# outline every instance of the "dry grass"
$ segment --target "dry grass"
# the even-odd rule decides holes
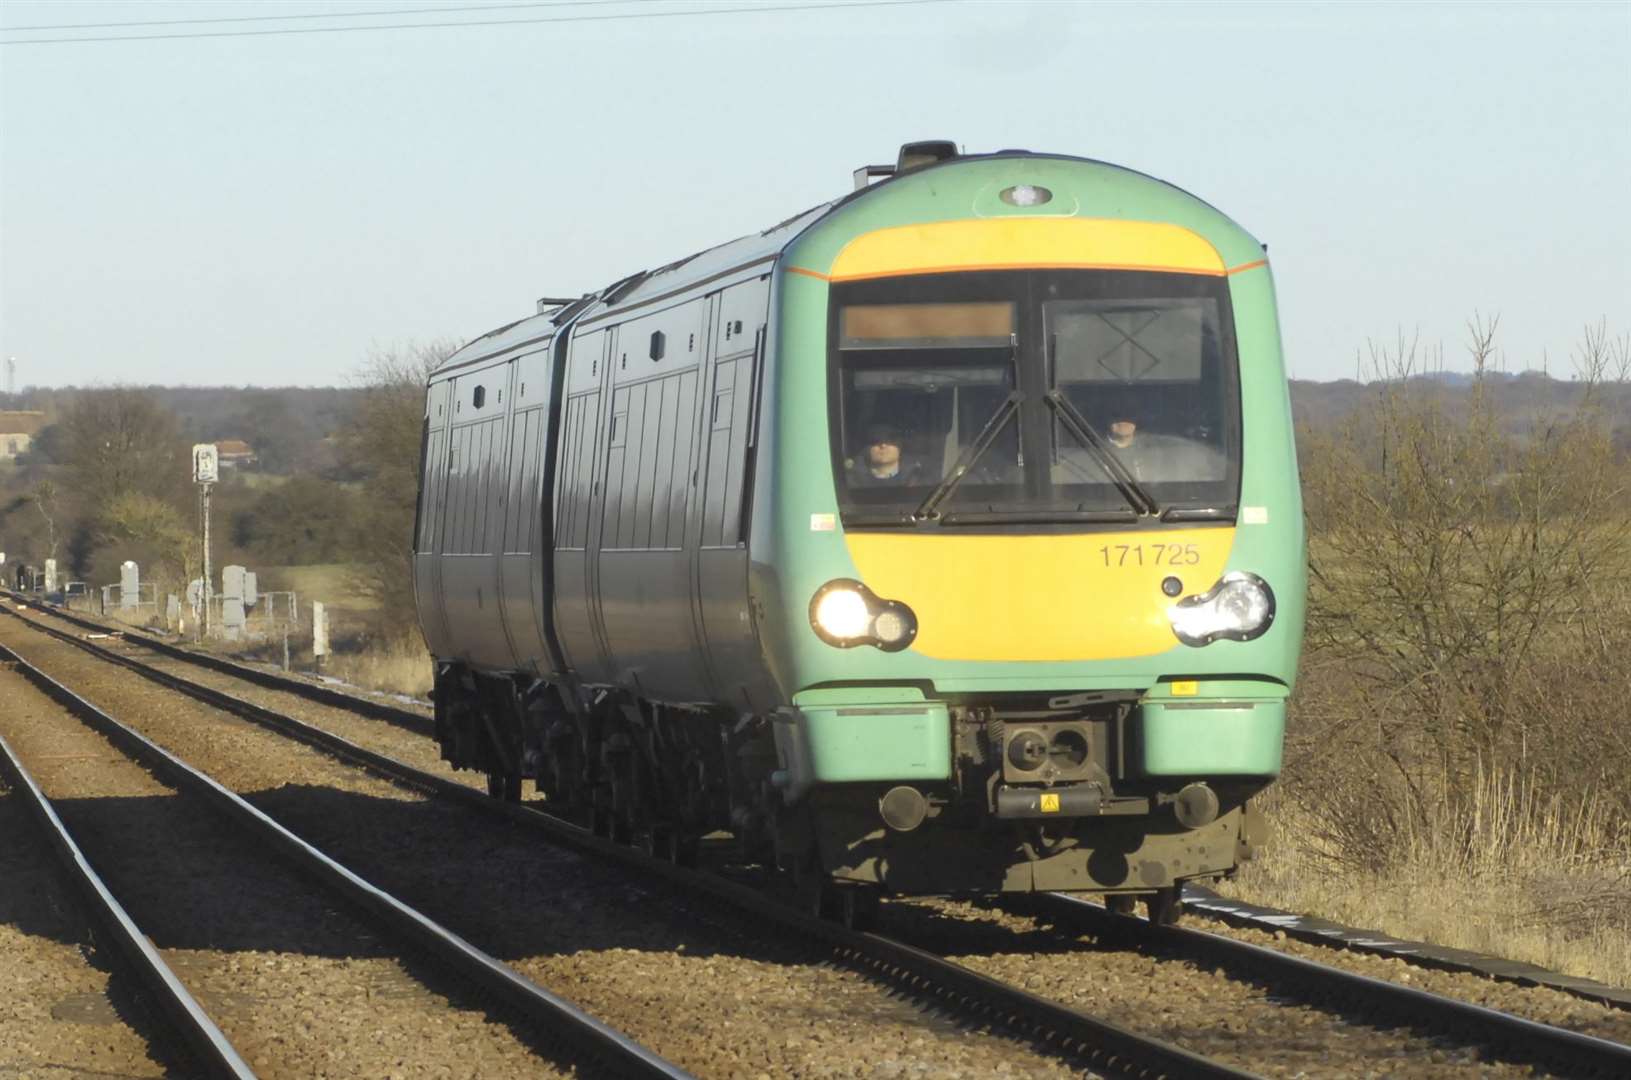
[[[433,666],[431,656],[416,634],[412,639],[383,642],[376,641],[355,652],[335,652],[327,666],[328,673],[356,686],[424,699],[432,687]]]
[[[258,588],[262,591],[293,591],[298,594],[303,612],[308,611],[311,601],[323,602],[330,610],[339,609],[360,613],[377,609],[377,601],[360,585],[360,569],[357,564],[336,563],[256,568]]]
[[[1272,789],[1266,803],[1272,829],[1270,847],[1223,889],[1241,898],[1408,938],[1497,955],[1616,985],[1631,986],[1631,825],[1607,808],[1608,802],[1544,791],[1509,774],[1483,772],[1454,798],[1439,798],[1416,811],[1387,814],[1401,826],[1389,862],[1380,866],[1355,866],[1344,851],[1341,830],[1299,798],[1296,787]],[[1398,797],[1380,784],[1371,795],[1380,800]]]

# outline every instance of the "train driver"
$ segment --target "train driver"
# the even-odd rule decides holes
[[[900,432],[894,425],[880,422],[869,426],[859,459],[852,462],[849,472],[851,484],[855,486],[908,486],[929,483],[931,478],[925,476],[922,463],[904,457]]]

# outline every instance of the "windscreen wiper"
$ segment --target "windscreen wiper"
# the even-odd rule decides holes
[[[1161,514],[1161,520],[1168,523],[1183,522],[1199,522],[1234,521],[1237,515],[1237,509],[1234,504],[1221,506],[1189,507],[1178,507],[1170,506]]]
[[[976,438],[963,452],[947,474],[913,513],[913,517],[919,520],[930,520],[937,517],[936,508],[949,496],[966,476],[974,463],[995,440],[1010,418],[1016,414],[1024,395],[1015,389],[985,424]]]
[[[1047,393],[1045,400],[1075,437],[1088,451],[1108,475],[1120,493],[1139,514],[1156,515],[1159,511],[1159,504],[1137,481],[1114,454],[1108,443],[1081,414],[1063,393],[1054,388]]]

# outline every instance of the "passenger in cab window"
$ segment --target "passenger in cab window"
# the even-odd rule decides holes
[[[920,485],[930,482],[921,463],[904,455],[901,434],[892,424],[873,424],[867,429],[866,440],[857,459],[852,459],[850,467],[850,483],[855,486],[903,486]]]

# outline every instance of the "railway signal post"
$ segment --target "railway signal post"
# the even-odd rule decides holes
[[[202,613],[200,625],[202,635],[207,637],[210,629],[211,578],[210,557],[209,504],[211,486],[218,480],[218,452],[215,444],[195,444],[193,448],[193,479],[200,487],[200,507],[202,539]]]

